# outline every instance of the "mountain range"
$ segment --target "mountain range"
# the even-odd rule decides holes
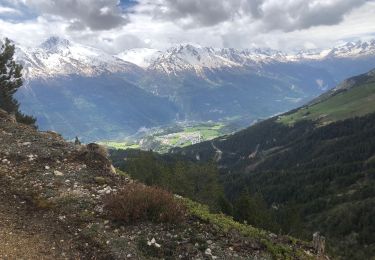
[[[37,48],[17,47],[17,60],[24,65],[25,85],[17,93],[23,112],[37,116],[39,129],[50,129],[60,132],[67,138],[79,136],[86,141],[108,139],[121,139],[145,129],[168,125],[176,121],[215,121],[226,122],[237,120],[244,126],[266,117],[297,107],[333,87],[340,81],[350,76],[364,72],[375,66],[375,41],[350,43],[327,50],[302,51],[290,54],[268,49],[251,49],[247,50],[219,49],[188,44],[176,46],[164,51],[149,49],[133,49],[114,55],[95,48],[71,42],[60,37],[53,37],[48,39]]]
[[[37,48],[26,48],[18,46],[17,59],[24,64],[25,78],[52,78],[58,76],[75,74],[85,76],[92,76],[104,73],[128,72],[134,70],[133,74],[137,72],[137,67],[151,71],[157,71],[169,74],[176,74],[190,70],[194,70],[198,73],[206,69],[217,69],[227,67],[237,67],[252,66],[257,67],[261,65],[278,62],[297,62],[318,61],[331,59],[348,58],[357,59],[375,55],[375,40],[364,42],[349,42],[331,49],[298,51],[293,53],[285,53],[277,50],[256,48],[252,49],[238,50],[231,48],[225,48],[221,49],[190,44],[182,44],[163,51],[146,48],[130,49],[115,55],[109,54],[100,49],[71,42],[65,39],[57,37],[50,37]]]

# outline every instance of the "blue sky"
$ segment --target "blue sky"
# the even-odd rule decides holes
[[[10,0],[0,0],[0,15],[0,19],[4,20],[8,20],[15,21],[33,19],[37,18],[38,14],[38,10],[29,7],[26,1]],[[122,11],[126,13],[127,12],[138,3],[136,0],[121,0],[118,2],[118,6],[121,7]],[[2,6],[3,10],[1,10]]]
[[[120,6],[124,8],[128,8],[133,6],[137,4],[137,1],[133,0],[121,0],[120,2]]]
[[[367,40],[374,37],[375,29],[375,0],[369,0],[250,0],[120,0],[0,0],[0,36],[10,38],[23,45],[34,46],[51,36],[59,36],[77,42],[97,47],[116,54],[130,48],[152,48],[163,49],[177,44],[189,42],[205,46],[242,48],[265,47],[289,51],[296,49],[325,48],[350,40]]]
[[[29,19],[34,19],[38,16],[37,15],[36,13],[31,11],[26,5],[20,4],[16,6],[12,4],[11,3],[10,1],[0,0],[0,18],[1,20],[12,21],[16,22]]]

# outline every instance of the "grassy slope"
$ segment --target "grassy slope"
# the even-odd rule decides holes
[[[340,93],[319,103],[309,106],[304,107],[291,114],[284,115],[279,118],[279,122],[290,125],[292,125],[298,121],[303,120],[317,120],[324,124],[357,116],[362,116],[370,113],[375,112],[375,83],[370,83]]]
[[[207,206],[193,201],[189,199],[183,198],[183,203],[187,208],[189,213],[208,223],[212,224],[222,232],[231,232],[236,231],[245,237],[252,238],[261,242],[274,259],[316,259],[309,251],[311,250],[311,245],[304,241],[288,236],[281,236],[276,239],[277,236],[267,231],[234,221],[234,219],[223,214],[217,214],[211,213]]]
[[[108,148],[115,149],[139,149],[139,145],[137,144],[130,144],[126,142],[107,141],[106,141],[101,141],[103,142],[99,142],[99,144],[107,146]]]

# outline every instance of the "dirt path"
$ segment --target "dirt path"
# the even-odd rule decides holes
[[[26,202],[16,196],[9,194],[2,190],[0,193],[0,259],[70,259],[87,258],[81,254],[74,242],[74,237],[60,228],[59,225],[46,220],[49,217],[47,212],[35,212],[28,206]]]
[[[216,152],[215,157],[215,161],[218,162],[221,160],[223,152],[215,145],[213,141],[211,141],[211,144],[213,148],[214,148]]]

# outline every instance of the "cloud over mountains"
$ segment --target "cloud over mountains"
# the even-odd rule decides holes
[[[157,18],[165,19],[179,22],[181,25],[194,27],[207,26],[212,26],[222,22],[229,22],[238,19],[248,19],[249,23],[253,22],[260,21],[264,30],[281,30],[286,32],[296,30],[309,28],[313,26],[337,24],[343,20],[344,15],[370,1],[367,0],[316,0],[312,1],[300,0],[281,1],[269,0],[207,0],[203,1],[199,0],[164,0],[154,4],[154,11]],[[153,5],[149,1],[148,4]]]
[[[32,8],[37,12],[44,14],[49,14],[58,16],[67,20],[70,24],[68,28],[74,30],[83,30],[87,28],[94,30],[106,30],[115,28],[120,26],[126,24],[127,20],[120,7],[118,6],[119,2],[116,0],[57,0],[25,0],[24,4]]]
[[[62,35],[75,41],[95,46],[114,53],[130,48],[147,47],[162,49],[175,44],[190,42],[217,47],[230,47],[239,48],[262,47],[298,49],[330,46],[343,41],[368,38],[373,38],[375,34],[375,0],[205,0],[40,0],[0,0],[0,22],[1,34],[28,45],[37,44],[52,35]]]

